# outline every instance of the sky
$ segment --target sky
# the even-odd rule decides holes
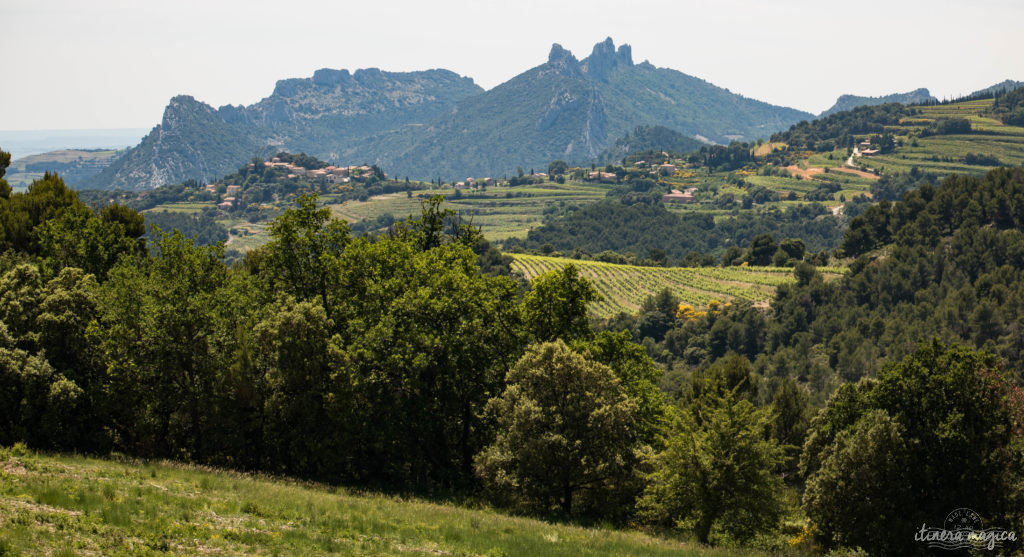
[[[634,60],[679,70],[748,97],[817,113],[829,108],[840,94],[880,95],[926,87],[939,98],[956,97],[1009,78],[1024,82],[1024,3],[1018,0],[928,1],[679,0],[583,1],[533,0],[325,1],[307,0],[0,0],[0,130],[149,128],[157,124],[170,97],[186,93],[212,105],[251,104],[270,94],[277,79],[310,76],[318,68],[354,69],[372,67],[398,72],[442,67],[472,78],[487,90],[546,60],[551,44],[557,42],[582,59],[604,38],[631,45]]]

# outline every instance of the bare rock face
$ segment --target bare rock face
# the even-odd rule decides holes
[[[582,64],[585,72],[591,78],[606,82],[612,69],[620,65],[633,66],[631,49],[630,45],[621,45],[617,52],[610,36],[603,42],[595,45],[591,54]]]

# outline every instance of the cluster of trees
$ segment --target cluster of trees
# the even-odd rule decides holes
[[[898,125],[901,119],[915,114],[917,110],[898,103],[890,103],[882,105],[864,106],[837,113],[811,121],[804,121],[792,126],[789,130],[771,135],[771,141],[785,143],[795,149],[804,149],[821,152],[833,151],[837,148],[850,148],[855,145],[857,136],[868,134],[884,134],[886,126]]]
[[[1004,94],[995,96],[994,102],[988,113],[1000,119],[1004,124],[1018,126],[1024,126],[1024,87],[1020,87]]]
[[[932,135],[944,135],[967,134],[971,133],[972,129],[970,121],[966,118],[938,118],[919,133],[923,138]]]
[[[908,173],[894,172],[886,172],[877,180],[872,183],[870,190],[873,199],[878,200],[897,201],[901,199],[904,193],[913,190],[926,183],[937,183],[939,179],[938,174],[922,171],[915,164]]]
[[[843,236],[843,221],[821,204],[811,203],[785,209],[771,208],[716,219],[707,214],[692,213],[680,214],[672,212],[659,205],[639,203],[628,205],[619,202],[610,201],[590,204],[546,222],[543,226],[531,230],[526,239],[508,239],[503,246],[511,250],[538,250],[547,245],[560,252],[570,254],[577,250],[593,254],[609,251],[644,255],[662,249],[670,261],[677,261],[694,252],[720,258],[729,248],[747,246],[757,235],[770,234],[777,238],[801,238],[808,250],[817,252],[838,247]]]
[[[689,154],[688,161],[695,166],[704,166],[714,171],[729,171],[744,167],[754,161],[752,146],[748,143],[732,142],[727,146],[719,145],[701,146],[699,150]]]
[[[191,238],[196,245],[211,246],[228,240],[228,230],[216,220],[216,211],[212,208],[196,213],[191,213],[172,211],[152,211],[145,214],[145,223],[147,227],[146,240],[148,245],[155,246],[160,237],[160,230],[178,230],[186,237]]]

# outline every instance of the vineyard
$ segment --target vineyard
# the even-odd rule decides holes
[[[727,302],[742,300],[758,303],[767,303],[773,296],[777,286],[795,281],[792,269],[783,267],[645,267],[533,255],[514,254],[513,269],[531,280],[538,275],[560,268],[567,264],[574,264],[582,275],[593,283],[604,299],[590,307],[595,317],[610,317],[622,311],[633,313],[638,311],[645,298],[667,288],[683,302],[698,308],[705,307],[712,301]],[[823,267],[818,270],[828,277],[836,277],[846,272],[845,268]]]

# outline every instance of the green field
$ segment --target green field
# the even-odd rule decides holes
[[[490,187],[483,191],[463,190],[458,198],[452,188],[414,189],[410,198],[405,192],[374,196],[364,201],[351,200],[340,202],[336,195],[328,194],[321,197],[322,204],[331,209],[335,217],[354,223],[388,214],[398,219],[419,214],[425,199],[433,195],[443,195],[446,199],[443,208],[453,209],[481,229],[487,239],[493,241],[516,237],[525,237],[529,230],[542,224],[546,209],[591,203],[605,198],[608,185],[569,182],[565,184],[549,183],[509,187],[504,186]],[[217,221],[229,228],[236,227],[245,232],[239,235],[232,234],[227,247],[244,251],[264,244],[269,240],[263,223],[254,225],[242,220],[225,218]],[[214,202],[178,202],[161,204],[147,211],[165,211],[195,213],[214,206]]]
[[[636,531],[578,527],[504,515],[496,512],[373,494],[361,494],[327,486],[163,462],[115,461],[69,456],[37,455],[21,449],[0,449],[0,555],[177,555],[210,554],[235,555],[530,555],[753,555],[749,552],[706,549],[691,543],[652,537]]]
[[[595,317],[606,318],[621,312],[636,313],[647,296],[653,296],[667,287],[684,303],[699,308],[707,307],[711,301],[726,302],[745,300],[762,306],[772,299],[777,286],[795,281],[792,268],[780,267],[646,267],[534,255],[512,254],[514,258],[513,269],[521,273],[528,279],[571,263],[579,269],[581,274],[592,282],[604,299],[589,308]],[[828,277],[835,277],[847,272],[844,268],[819,268]]]
[[[412,197],[399,193],[375,196],[363,202],[351,201],[335,203],[327,196],[323,201],[340,217],[354,223],[366,219],[372,220],[380,215],[389,214],[399,219],[419,213],[423,197],[442,194],[447,199],[444,207],[456,210],[475,225],[481,227],[488,240],[494,241],[514,237],[524,237],[530,229],[542,225],[544,210],[552,206],[561,207],[571,204],[582,205],[605,198],[608,186],[604,185],[572,182],[561,184],[547,182],[543,184],[510,187],[492,186],[483,191],[475,190],[462,190],[462,196],[457,198],[455,189],[447,188],[412,190]]]

